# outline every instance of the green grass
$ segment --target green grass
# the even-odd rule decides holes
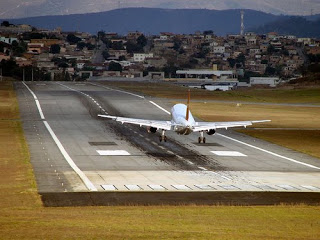
[[[320,86],[315,88],[291,89],[245,89],[222,92],[223,91],[209,91],[201,89],[191,89],[191,99],[198,100],[207,100],[230,101],[258,102],[283,103],[295,103],[316,104],[320,104]],[[167,83],[152,83],[130,82],[107,82],[103,84],[122,88],[131,91],[133,91],[152,96],[157,97],[179,99],[186,99],[187,95],[187,88],[185,87]]]
[[[18,116],[16,99],[11,84],[6,83],[8,88],[0,88],[0,97],[0,102],[6,100],[8,104],[0,105],[0,111],[3,119],[0,124],[0,239],[134,239],[246,239],[320,239],[320,206],[307,206],[303,205],[291,206],[261,206],[257,207],[225,206],[139,206],[117,207],[84,207],[44,208],[36,191],[34,179],[30,162],[30,156],[22,131],[21,122],[9,120]]]

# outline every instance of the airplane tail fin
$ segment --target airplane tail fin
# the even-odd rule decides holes
[[[188,96],[187,103],[186,118],[187,122],[189,119],[189,112],[190,106],[189,108],[190,102],[190,89],[188,89]]]

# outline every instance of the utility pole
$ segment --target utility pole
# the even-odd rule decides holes
[[[244,34],[245,27],[244,24],[244,10],[241,10],[241,28],[240,35],[243,36]]]
[[[23,67],[23,81],[25,81],[25,67]]]
[[[34,74],[33,65],[32,68],[32,81],[34,81]]]

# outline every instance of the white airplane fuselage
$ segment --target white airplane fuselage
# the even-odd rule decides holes
[[[172,107],[171,112],[172,122],[173,126],[173,130],[179,134],[184,135],[188,135],[193,132],[193,125],[194,127],[196,123],[190,111],[189,112],[188,118],[186,118],[187,108],[188,107],[184,104],[177,104]]]

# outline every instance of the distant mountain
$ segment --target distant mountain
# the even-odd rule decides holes
[[[9,21],[16,24],[22,23],[29,24],[38,28],[51,29],[58,27],[62,27],[63,31],[81,31],[85,32],[96,33],[101,30],[108,32],[116,32],[124,35],[130,31],[140,31],[146,34],[157,34],[160,32],[187,33],[193,33],[196,31],[212,30],[218,35],[222,35],[240,32],[240,10],[226,10],[222,11],[212,10],[175,10],[161,9],[139,8],[129,8],[127,9],[119,9],[101,13],[81,14],[62,16],[48,16],[17,19],[10,19]],[[245,22],[246,28],[249,29],[260,26],[284,17],[251,10],[245,10]]]
[[[0,0],[0,18],[17,18],[39,16],[77,14],[107,11],[122,8],[137,8],[141,7],[175,9],[206,9],[217,10],[240,9],[249,9],[276,14],[293,15],[311,15],[311,11],[315,14],[320,13],[320,0],[80,0],[27,0]]]
[[[276,32],[280,34],[288,35],[289,34],[294,35],[300,37],[311,37],[320,38],[320,16],[316,21],[315,19],[309,20],[306,19],[302,17],[290,17],[288,18],[282,18],[272,22],[266,24],[260,27],[253,29],[252,30],[258,33],[261,33]]]

